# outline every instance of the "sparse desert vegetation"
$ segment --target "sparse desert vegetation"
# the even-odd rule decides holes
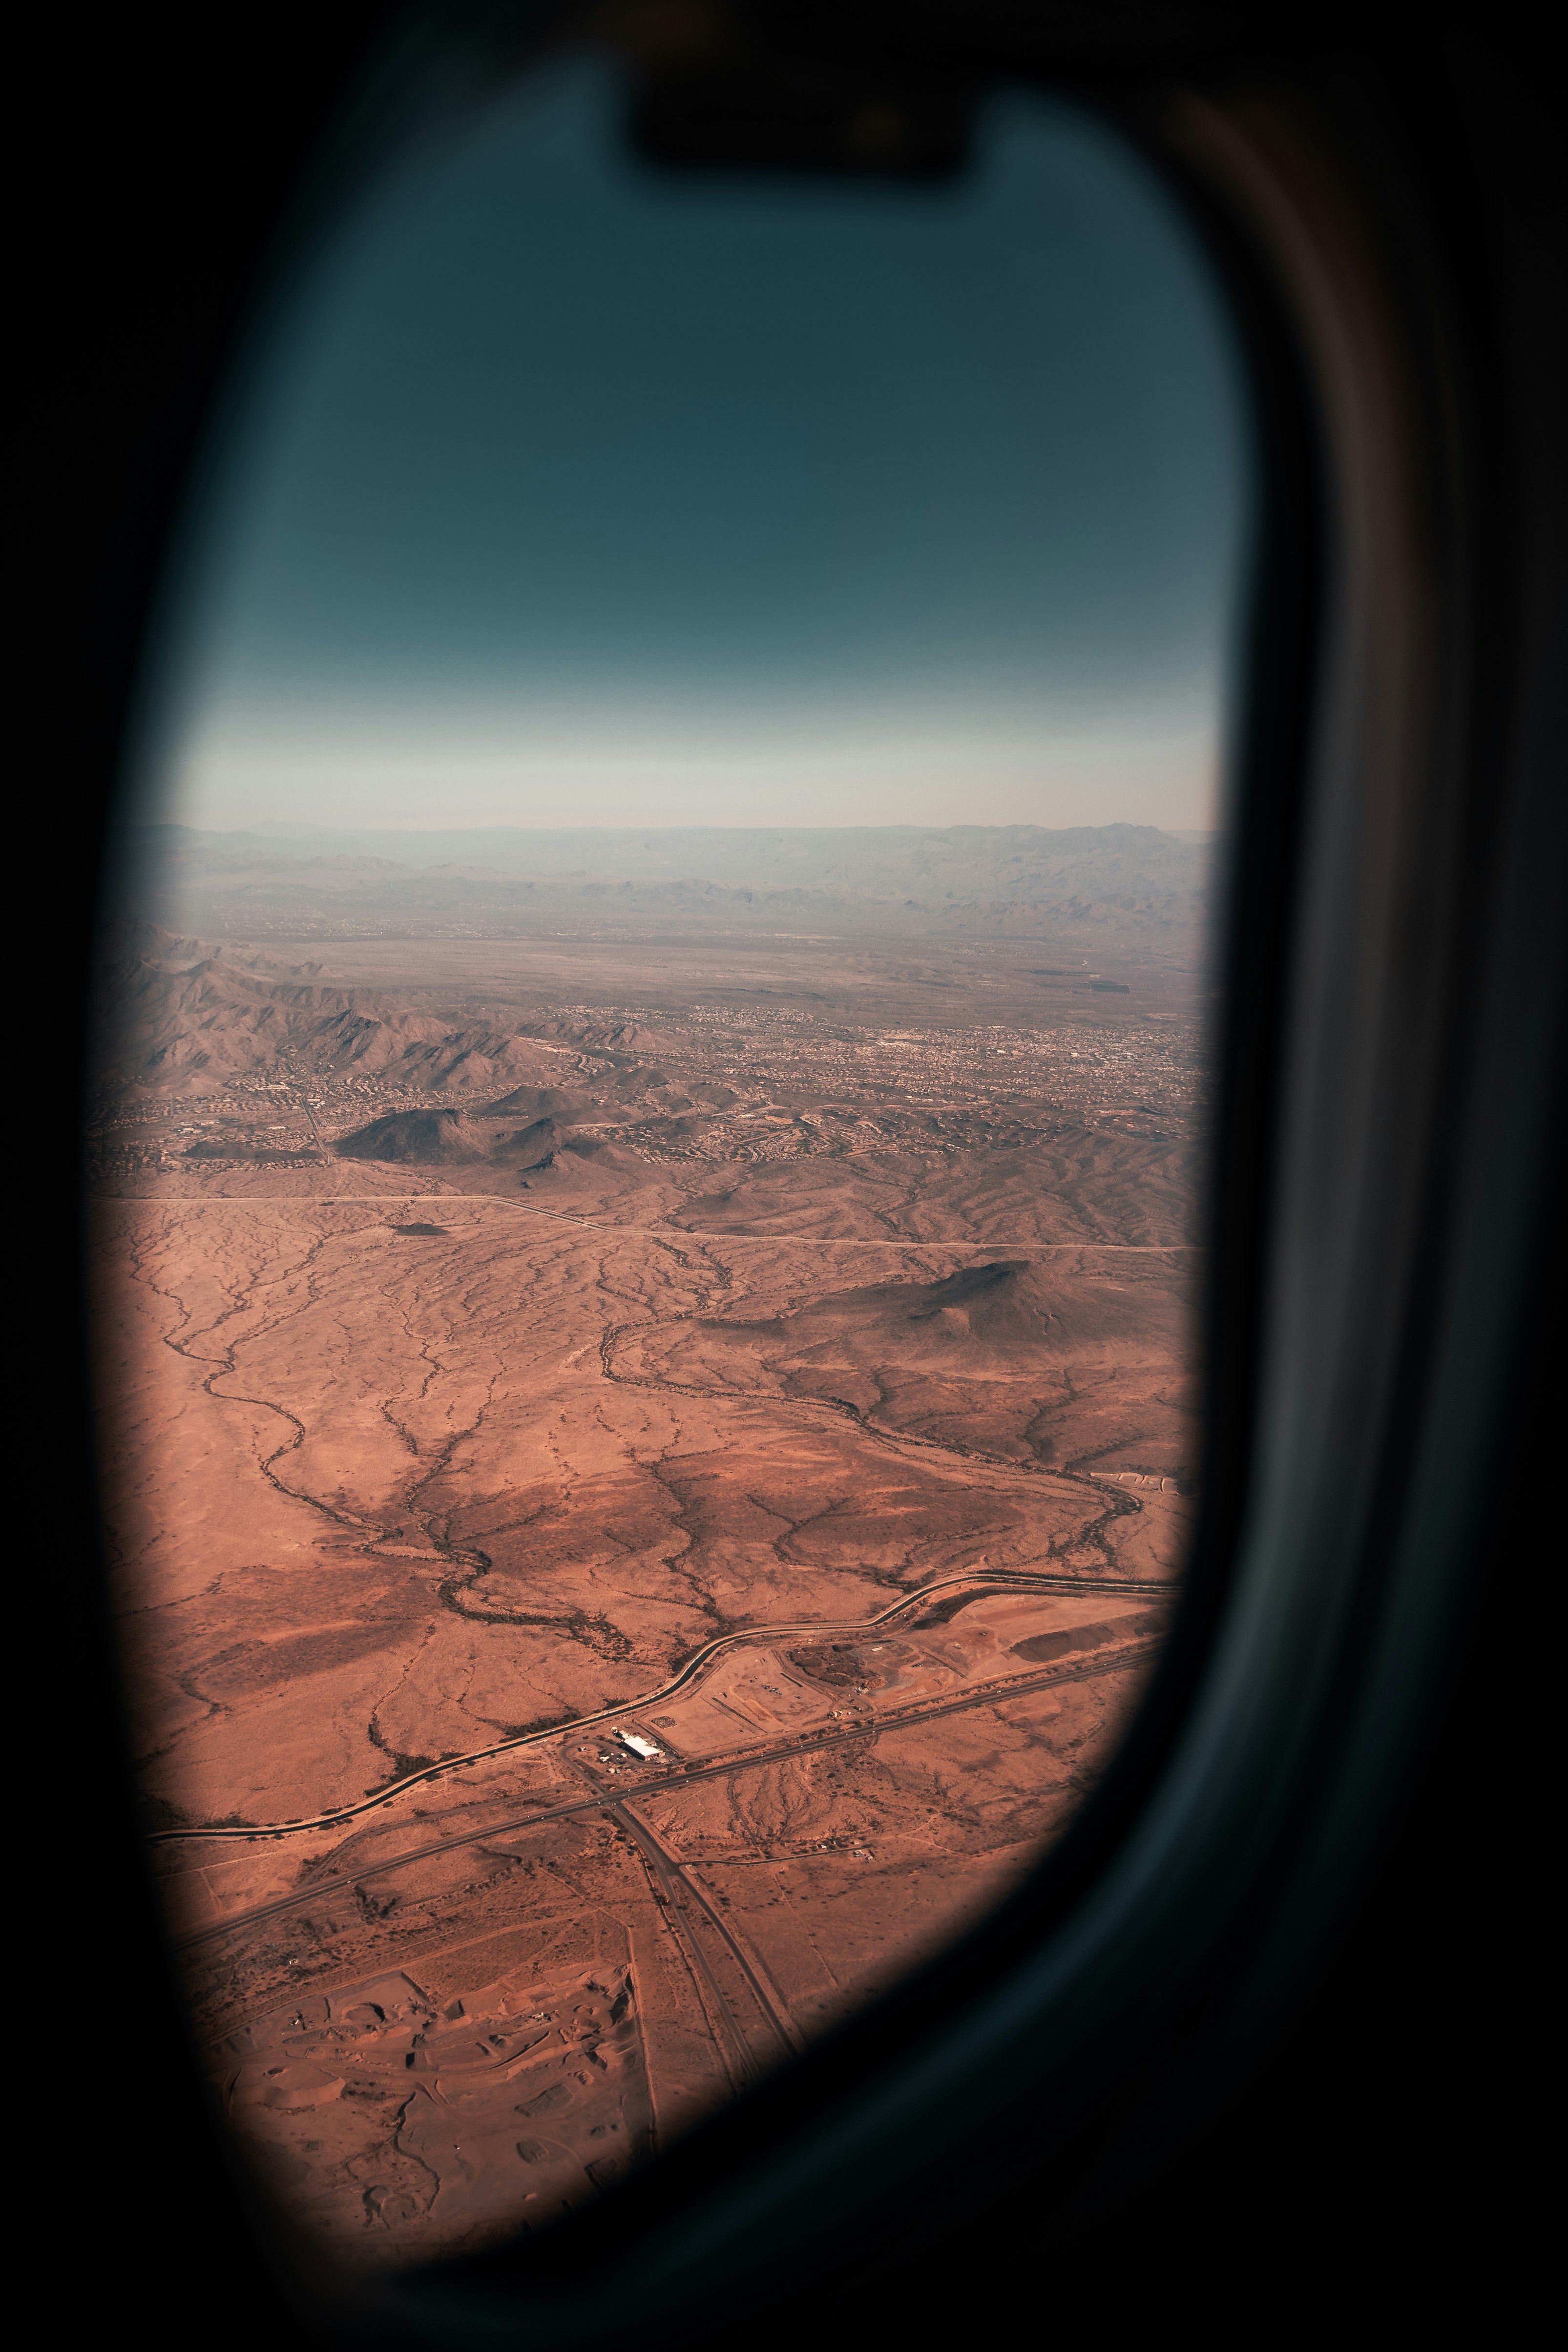
[[[90,1127],[108,1514],[150,1831],[216,2086],[242,2142],[298,2210],[353,2260],[408,2260],[537,2224],[601,2189],[974,1919],[1034,1864],[1092,1785],[1155,1655],[1185,1553],[1199,1455],[1191,1364],[1205,1066],[1201,874],[1143,840],[1118,903],[1115,842],[1094,848],[1100,898],[1044,898],[1000,891],[922,906],[804,866],[780,835],[772,884],[647,879],[616,908],[545,878],[531,915],[518,878],[349,877],[226,866],[145,870],[106,951],[103,1074]]]

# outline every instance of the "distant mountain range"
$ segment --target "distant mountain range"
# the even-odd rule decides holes
[[[300,924],[308,931],[376,919],[422,930],[453,920],[491,929],[574,920],[895,926],[987,930],[1029,928],[1044,918],[1165,931],[1189,929],[1203,918],[1214,858],[1208,838],[1129,824],[1056,829],[1027,826],[596,829],[468,828],[422,833],[271,826],[228,834],[163,824],[126,829],[117,843],[120,899],[125,912],[216,938]]]
[[[129,919],[112,925],[102,939],[98,980],[100,1086],[150,1095],[212,1092],[240,1079],[302,1078],[313,1073],[351,1072],[421,1089],[503,1097],[509,1108],[537,1118],[540,1105],[575,1100],[561,1089],[562,1055],[536,1042],[536,1033],[562,1027],[545,1018],[531,1034],[485,1019],[456,1024],[414,1011],[395,996],[321,984],[318,966],[282,967]],[[662,1082],[662,1073],[646,1072],[634,1049],[643,1039],[622,1024],[604,1028],[604,1043],[586,1048],[623,1087],[639,1079],[645,1090]]]

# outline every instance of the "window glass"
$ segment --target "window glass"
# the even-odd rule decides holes
[[[382,174],[278,295],[226,406],[171,581],[124,814],[90,1138],[105,1490],[148,1834],[217,2098],[261,2177],[345,2261],[375,2266],[469,2249],[576,2210],[984,1916],[1073,1817],[1126,1726],[1164,1633],[1192,1524],[1210,878],[1247,479],[1237,367],[1201,257],[1152,175],[1088,117],[1022,94],[989,102],[969,168],[943,184],[665,173],[629,154],[605,68],[564,64]]]

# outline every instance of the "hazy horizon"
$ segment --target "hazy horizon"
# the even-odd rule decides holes
[[[879,744],[846,758],[760,747],[748,757],[670,753],[633,761],[538,748],[515,755],[457,739],[444,757],[353,738],[340,723],[317,729],[301,714],[282,728],[257,725],[231,713],[223,733],[195,738],[174,791],[142,802],[143,822],[163,817],[214,830],[245,830],[269,822],[400,829],[510,826],[543,831],[560,825],[559,802],[569,799],[576,824],[602,829],[880,825],[1034,824],[1047,829],[1121,823],[1210,831],[1218,824],[1220,756],[1209,731],[1163,732],[1141,742],[1106,732],[1056,742],[1048,773],[1043,753],[1027,747],[1000,747],[986,765],[976,761],[973,740],[903,754]],[[438,783],[426,781],[432,767],[445,769]]]
[[[552,838],[591,834],[623,838],[669,834],[811,835],[821,833],[1051,833],[1141,829],[1133,820],[1108,818],[1086,825],[1046,826],[1028,821],[992,824],[960,820],[945,825],[928,825],[906,819],[878,824],[847,818],[839,824],[723,824],[645,823],[635,826],[589,823],[569,825],[517,823],[487,824],[361,819],[346,822],[269,817],[233,827],[193,826],[179,819],[137,817],[132,824],[151,829],[165,824],[219,836],[231,833],[293,838],[321,835],[333,838],[404,833],[411,836],[525,833]],[[1152,827],[1172,838],[1207,841],[1218,839],[1220,827]]]
[[[582,61],[540,74],[440,148],[405,158],[353,205],[269,307],[205,461],[161,625],[131,794],[137,814],[232,831],[269,820],[389,825],[1137,823],[1202,829],[1215,821],[1247,497],[1243,401],[1227,330],[1193,239],[1144,164],[1089,117],[1019,93],[992,101],[969,174],[941,187],[684,179],[642,166],[619,143],[614,77]]]
[[[383,176],[274,300],[194,503],[143,712],[142,757],[108,873],[89,1132],[103,1485],[144,1826],[223,2128],[301,2236],[352,2278],[550,2231],[975,1929],[1067,1831],[1133,1717],[1180,1598],[1205,1461],[1198,1335],[1214,1063],[1218,794],[1247,534],[1248,461],[1239,369],[1195,240],[1150,169],[1100,121],[1020,91],[986,105],[972,172],[942,185],[659,173],[619,139],[612,74],[568,63]]]

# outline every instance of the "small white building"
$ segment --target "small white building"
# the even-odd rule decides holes
[[[620,1744],[639,1759],[645,1760],[658,1759],[662,1752],[655,1743],[639,1734],[621,1729],[616,1736]]]

